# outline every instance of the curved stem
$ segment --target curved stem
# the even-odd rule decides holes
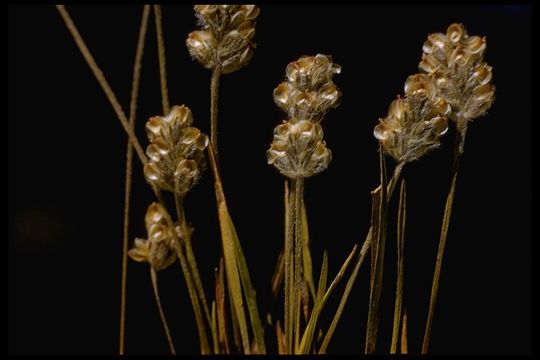
[[[210,88],[211,100],[210,114],[211,118],[211,140],[217,158],[218,156],[218,140],[217,136],[218,130],[218,108],[219,86],[221,70],[219,65],[212,69],[212,71]]]
[[[120,355],[124,355],[125,342],[126,297],[127,279],[128,250],[129,246],[129,219],[130,209],[131,189],[133,158],[133,145],[128,140],[126,155],[125,193],[124,204],[124,216],[123,243],[122,266],[121,301],[120,332],[120,347],[119,351]],[[143,10],[134,64],[132,86],[131,92],[129,126],[133,130],[135,121],[139,87],[141,66],[150,9],[150,5],[144,5]]]
[[[176,354],[174,345],[171,337],[169,328],[162,307],[159,294],[157,278],[157,274],[155,270],[150,266],[151,277],[154,294],[158,309],[162,323],[164,328],[171,353],[174,355]]]

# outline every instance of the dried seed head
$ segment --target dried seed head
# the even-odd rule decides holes
[[[176,257],[172,247],[172,243],[175,238],[171,228],[169,225],[170,217],[165,208],[157,203],[153,203],[148,207],[145,220],[148,239],[135,238],[135,247],[128,252],[129,256],[134,260],[140,262],[148,262],[155,271],[161,270],[171,265],[175,261]]]
[[[333,74],[339,74],[341,70],[340,66],[332,62],[331,57],[325,55],[319,54],[315,56],[304,56],[288,65],[286,69],[286,73],[288,81],[280,84],[274,91],[274,102],[287,113],[291,121],[307,120],[319,122],[330,108],[334,108],[340,105],[341,92],[332,81]]]
[[[288,114],[289,119],[275,128],[273,141],[267,155],[268,164],[272,164],[284,175],[292,179],[310,177],[326,169],[331,160],[331,153],[323,140],[323,132],[320,122],[330,108],[334,108],[340,105],[341,92],[332,81],[333,75],[340,73],[342,67],[332,62],[331,56],[319,54],[315,56],[303,56],[297,60],[288,64],[286,71],[287,81],[280,84],[273,92],[274,102]]]
[[[206,164],[204,154],[204,150],[208,144],[208,137],[198,129],[190,126],[193,122],[192,114],[189,108],[183,105],[173,107],[168,115],[164,117],[159,116],[153,117],[146,123],[146,132],[151,143],[147,148],[146,152],[150,161],[144,166],[144,173],[146,180],[162,189],[177,193],[182,197],[198,182]]]
[[[311,122],[306,120],[302,120],[296,123],[284,122],[275,128],[273,141],[270,148],[267,152],[267,156],[268,164],[272,164],[284,175],[292,179],[303,178],[310,177],[326,169],[331,159],[331,152],[327,148],[323,140],[323,131],[320,124]]]
[[[447,131],[447,125],[446,116],[450,113],[450,108],[446,102],[437,96],[435,85],[430,77],[424,74],[416,74],[409,77],[405,84],[405,98],[398,98],[391,103],[386,118],[380,119],[380,123],[374,128],[374,136],[382,143],[384,150],[398,162],[409,162],[418,159],[428,152],[440,146],[439,138]]]
[[[449,118],[457,122],[462,121],[470,121],[484,114],[491,106],[494,100],[495,86],[491,84],[492,74],[492,68],[483,61],[486,45],[486,39],[478,36],[468,36],[467,32],[463,25],[454,23],[448,27],[446,34],[438,33],[430,35],[424,44],[422,60],[419,65],[420,70],[428,74],[434,79],[439,96],[451,105],[452,111]]]
[[[203,31],[195,31],[189,34],[186,43],[191,56],[196,59],[206,68],[211,69],[219,66],[222,74],[227,74],[238,70],[249,63],[255,47],[253,40],[255,33],[255,20],[259,13],[259,8],[254,5],[195,5],[194,8],[198,22]]]

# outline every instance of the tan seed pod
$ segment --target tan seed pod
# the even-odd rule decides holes
[[[148,207],[145,219],[146,228],[148,236],[148,239],[135,238],[134,247],[128,253],[133,260],[140,262],[148,262],[152,267],[156,271],[164,269],[172,264],[177,259],[171,243],[175,240],[173,231],[168,224],[170,217],[164,207],[157,203],[153,203]]]
[[[208,144],[208,137],[195,127],[190,126],[193,122],[192,112],[185,105],[173,107],[168,115],[163,117],[157,116],[150,119],[146,125],[147,136],[151,142],[146,151],[150,161],[144,166],[144,173],[146,180],[162,189],[176,193],[182,197],[197,183],[206,165],[204,150]],[[184,171],[188,160],[190,171]]]
[[[255,21],[259,13],[259,8],[254,5],[195,5],[194,8],[199,25],[202,27],[202,31],[194,31],[189,34],[186,43],[190,54],[206,68],[211,69],[219,66],[221,74],[227,74],[238,70],[249,63],[252,57],[255,46],[253,40],[255,33]]]
[[[424,72],[434,79],[437,89],[438,95],[451,105],[451,113],[449,118],[459,123],[457,127],[460,131],[465,128],[463,122],[471,121],[482,115],[490,108],[494,101],[495,86],[491,84],[492,76],[492,69],[483,60],[486,48],[486,39],[478,36],[469,36],[463,24],[454,23],[449,26],[445,34],[441,33],[431,34],[424,44],[422,60],[419,65],[420,70]]]

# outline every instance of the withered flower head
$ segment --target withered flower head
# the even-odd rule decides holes
[[[418,159],[428,152],[440,146],[439,138],[447,131],[447,124],[446,117],[451,109],[445,101],[437,96],[436,88],[431,78],[424,74],[416,74],[409,77],[405,84],[405,98],[399,97],[391,103],[387,117],[381,120],[374,130],[374,136],[382,143],[384,150],[398,162],[409,162]]]
[[[310,177],[326,169],[332,158],[331,153],[323,140],[323,131],[320,123],[329,109],[339,106],[341,92],[332,81],[333,75],[340,73],[342,67],[332,62],[331,56],[319,54],[315,56],[303,56],[297,60],[288,64],[286,71],[287,81],[282,83],[275,89],[273,94],[275,103],[288,114],[289,119],[276,127],[274,131],[273,141],[267,153],[268,164],[272,164],[284,175],[292,179]]]
[[[170,218],[165,208],[157,203],[153,203],[148,207],[145,220],[148,239],[135,238],[135,247],[128,252],[129,256],[134,260],[140,262],[148,262],[152,267],[156,271],[164,269],[174,263],[176,256],[171,245],[175,238],[173,231],[169,225]]]
[[[455,23],[448,27],[446,34],[440,33],[431,34],[423,46],[423,53],[422,60],[419,65],[420,70],[430,75],[434,80],[439,96],[452,106],[452,112],[449,118],[457,122],[464,121],[470,121],[484,114],[491,106],[494,101],[495,86],[491,84],[492,76],[492,68],[483,61],[486,45],[486,37],[469,36],[463,25]]]
[[[170,113],[164,117],[160,116],[152,117],[146,124],[146,132],[151,143],[147,148],[146,152],[150,161],[144,166],[144,173],[146,180],[162,189],[177,193],[182,197],[197,183],[205,167],[204,149],[208,146],[208,137],[195,127],[190,126],[193,122],[192,114],[189,108],[183,105],[172,107]]]
[[[255,44],[252,40],[255,34],[255,20],[259,13],[259,8],[255,5],[195,5],[194,9],[202,30],[190,32],[186,41],[190,55],[199,61],[205,68],[212,69],[219,66],[221,74],[227,74],[238,70],[248,64],[253,54]]]
[[[339,102],[341,97],[341,92],[332,81],[333,75],[341,73],[341,67],[331,61],[331,57],[320,54],[314,56],[304,56],[288,65],[286,71],[287,81],[282,83],[275,89],[273,94],[275,103],[287,113],[291,121],[308,120],[316,122],[320,121],[329,109],[339,106]]]
[[[273,164],[282,174],[292,179],[303,178],[310,177],[326,169],[331,159],[331,151],[327,149],[323,140],[323,131],[320,124],[311,122],[306,120],[302,120],[295,123],[285,121],[280,125],[275,128],[274,133],[273,141],[270,148],[267,152],[267,159],[269,164]]]

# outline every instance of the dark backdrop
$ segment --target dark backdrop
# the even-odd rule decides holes
[[[333,152],[333,160],[327,171],[307,181],[305,193],[311,228],[315,273],[318,278],[323,249],[328,249],[331,277],[335,274],[353,245],[362,241],[369,226],[370,190],[378,185],[377,143],[371,134],[374,126],[401,89],[407,76],[416,72],[426,34],[442,31],[452,22],[463,22],[471,34],[488,36],[487,62],[493,66],[497,100],[488,115],[471,124],[459,179],[432,336],[431,352],[443,354],[525,354],[531,349],[531,6],[262,6],[257,26],[257,48],[251,64],[241,71],[222,77],[220,97],[220,152],[223,180],[231,213],[244,248],[263,314],[271,307],[270,280],[283,237],[283,179],[264,159],[274,128],[286,116],[273,104],[272,91],[283,79],[286,64],[305,54],[330,53],[343,70],[334,80],[343,92],[342,106],[330,112],[324,125],[326,142]],[[9,6],[9,152],[8,156],[9,230],[8,314],[9,352],[14,354],[117,353],[118,347],[123,191],[126,135],[53,6]],[[406,167],[409,203],[406,246],[405,303],[409,318],[409,345],[412,353],[420,350],[442,213],[449,182],[454,132],[452,127],[439,150]],[[71,6],[67,7],[125,110],[128,106],[134,54],[142,6]],[[209,133],[209,72],[190,59],[185,46],[186,35],[196,27],[191,6],[163,6],[170,104],[186,104],[192,109],[197,126]],[[151,291],[148,266],[130,262],[128,284],[127,353],[167,353],[167,347]],[[195,228],[194,245],[207,292],[211,291],[220,244],[211,176],[209,171],[185,201],[188,219]],[[195,353],[199,350],[195,324],[184,281],[177,265],[160,273],[162,299],[179,353]],[[329,351],[333,353],[360,353],[363,347],[368,294],[368,262],[361,271]],[[156,44],[152,17],[144,59],[137,128],[142,145],[147,146],[143,123],[161,110]],[[378,351],[387,352],[391,330],[395,269],[394,221],[390,229]],[[135,164],[131,237],[145,237],[143,216],[152,197],[137,159]],[[340,285],[323,314],[322,323],[326,329],[343,289]]]

